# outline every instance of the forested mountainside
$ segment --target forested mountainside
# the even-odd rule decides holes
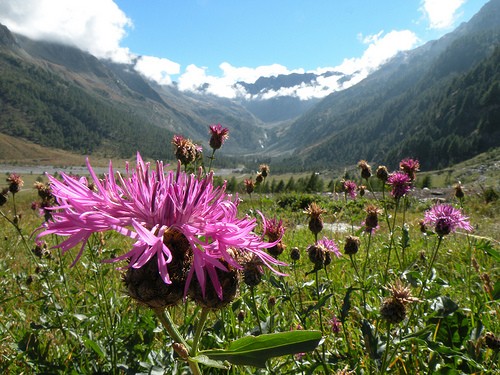
[[[500,146],[499,137],[498,101],[494,97],[499,84],[498,68],[499,60],[498,46],[500,39],[500,1],[491,1],[469,23],[461,26],[453,33],[408,53],[402,54],[360,83],[349,89],[331,94],[292,124],[289,131],[276,149],[296,147],[295,156],[286,159],[283,164],[294,169],[308,168],[321,169],[336,164],[351,164],[363,159],[383,164],[393,163],[402,157],[411,156],[419,159],[423,168],[436,168],[464,160],[494,147]]]

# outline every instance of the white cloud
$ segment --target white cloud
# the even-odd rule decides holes
[[[239,96],[245,95],[241,86],[234,86],[239,81],[253,83],[260,77],[264,77],[277,76],[281,74],[304,73],[303,69],[289,71],[285,66],[277,64],[262,66],[256,68],[240,67],[232,67],[229,63],[225,62],[219,65],[223,73],[221,77],[211,76],[206,74],[206,68],[200,68],[192,64],[187,67],[185,73],[180,76],[178,80],[180,90],[184,90],[196,92],[203,88],[203,92],[219,96],[230,98],[235,98]]]
[[[4,24],[11,30],[37,40],[48,40],[73,45],[100,58],[109,58],[117,62],[130,63],[136,59],[135,70],[144,76],[161,84],[171,84],[171,75],[180,74],[180,65],[167,59],[148,56],[137,57],[126,48],[121,47],[120,43],[129,29],[133,27],[132,22],[112,0],[0,0],[0,23]],[[368,36],[358,35],[358,39],[368,45],[362,57],[358,58],[345,59],[340,66],[329,68],[319,68],[313,73],[320,74],[330,71],[338,71],[352,76],[350,81],[338,83],[339,76],[320,77],[314,82],[264,93],[256,97],[270,97],[282,95],[295,96],[305,99],[324,97],[333,91],[345,88],[358,82],[399,51],[412,48],[419,40],[411,31],[392,31],[384,35],[384,31]],[[222,76],[207,75],[207,68],[189,65],[178,79],[180,90],[199,91],[228,98],[251,97],[241,85],[235,85],[239,81],[253,83],[260,77],[268,77],[294,73],[304,73],[304,69],[290,70],[279,64],[266,65],[255,68],[243,67],[234,67],[225,62],[220,65]],[[464,0],[426,0],[422,8],[436,26],[445,24]],[[440,19],[435,15],[444,13],[451,16]],[[435,4],[447,4],[446,8]]]
[[[419,42],[417,36],[409,30],[392,31],[383,36],[383,30],[376,34],[363,37],[360,33],[357,38],[368,46],[362,57],[358,58],[345,59],[342,64],[336,67],[319,68],[311,72],[319,75],[328,72],[339,72],[353,76],[347,81],[339,83],[338,79],[344,76],[334,75],[326,77],[321,76],[311,83],[305,83],[292,87],[286,87],[276,91],[269,91],[254,96],[253,99],[268,99],[280,96],[291,96],[298,97],[304,100],[314,98],[322,98],[334,91],[344,89],[353,85],[364,79],[367,75],[400,51],[411,49]],[[179,78],[179,89],[189,91],[206,93],[229,98],[243,97],[247,99],[251,98],[242,85],[235,85],[239,81],[254,83],[260,77],[277,76],[281,74],[305,73],[303,69],[290,71],[284,66],[276,64],[254,68],[242,67],[234,67],[226,62],[219,65],[223,73],[222,77],[211,76],[206,74],[206,68],[200,68],[194,65],[189,65],[184,73]]]
[[[420,9],[429,20],[431,29],[446,29],[452,27],[455,20],[460,15],[456,13],[458,9],[466,0],[422,0],[421,3],[423,4]]]
[[[119,43],[126,34],[126,27],[132,27],[132,22],[118,6],[111,0],[91,0],[81,1],[59,0],[16,0],[16,1],[0,1],[0,22],[7,26],[10,30],[36,40],[46,40],[58,42],[75,46],[101,58],[109,58],[119,62],[130,62],[131,55],[128,48],[120,47]]]
[[[135,67],[133,68],[147,78],[156,82],[163,85],[168,85],[172,84],[172,79],[171,81],[170,75],[180,74],[180,65],[167,59],[149,56],[142,56],[138,58]]]
[[[364,38],[363,42],[369,44],[362,57],[356,58],[344,59],[342,64],[333,69],[348,74],[358,73],[365,76],[395,55],[400,51],[408,50],[415,46],[419,41],[418,37],[412,32],[408,30],[398,31],[393,30],[381,38],[382,32]]]

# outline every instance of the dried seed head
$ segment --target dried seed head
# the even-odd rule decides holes
[[[252,178],[248,179],[245,179],[244,181],[246,193],[251,194],[253,192],[255,184]]]
[[[32,249],[33,254],[37,257],[41,259],[43,256],[50,252],[47,248],[47,244],[43,241],[37,241],[36,244],[35,248]]]
[[[315,265],[315,269],[322,269],[326,258],[324,249],[320,245],[316,244],[309,246],[308,250],[308,256],[310,261]]]
[[[297,261],[300,260],[300,256],[301,256],[299,248],[295,247],[291,249],[290,253],[290,257],[293,261]]]
[[[392,299],[397,301],[405,305],[409,303],[418,302],[423,302],[417,298],[411,296],[411,291],[409,286],[403,286],[399,278],[396,282],[388,284],[391,287],[382,287],[391,293]]]
[[[461,184],[459,183],[458,183],[454,185],[455,193],[455,197],[459,199],[461,199],[465,196],[464,191]]]
[[[272,296],[271,295],[268,299],[268,300],[267,304],[270,309],[272,309],[276,304],[276,297]]]
[[[344,253],[347,255],[352,255],[356,254],[359,250],[360,244],[360,240],[358,237],[352,236],[347,236],[345,240],[344,249]]]
[[[401,322],[405,319],[407,314],[405,305],[399,301],[391,298],[388,298],[381,304],[380,309],[380,313],[381,317],[387,321],[392,324],[397,324]]]
[[[270,171],[269,166],[265,164],[264,164],[260,165],[260,167],[261,175],[265,178],[267,177]]]
[[[359,185],[358,188],[359,193],[360,197],[363,197],[365,194],[367,187],[363,185]]]
[[[358,164],[357,166],[361,169],[361,177],[365,179],[369,179],[371,177],[372,173],[371,167],[369,166],[365,160],[361,160]]]
[[[243,275],[243,280],[245,284],[251,287],[257,286],[262,280],[262,262],[259,258],[252,254],[248,253],[244,255],[244,259],[242,263],[243,269],[242,273]]]
[[[386,167],[384,166],[379,166],[377,169],[376,173],[376,177],[380,180],[384,182],[388,180],[389,174],[389,173]]]
[[[284,243],[281,240],[279,243],[272,247],[267,249],[268,253],[275,258],[282,254],[286,247]]]
[[[201,156],[202,150],[200,146],[195,144],[189,139],[184,138],[180,135],[176,135],[173,139],[172,143],[175,147],[174,153],[175,153],[177,159],[180,160],[183,165],[187,165],[194,162],[196,160]]]
[[[488,273],[483,273],[480,277],[483,282],[483,285],[485,292],[489,294],[490,296],[493,295],[494,287],[493,289],[493,284],[490,277]]]
[[[427,231],[427,227],[424,219],[420,219],[418,223],[419,227],[420,227],[420,231],[423,233],[426,233]]]
[[[7,178],[7,182],[9,183],[9,187],[8,188],[11,193],[14,194],[18,193],[21,189],[21,187],[24,183],[19,174],[13,173]]]
[[[264,178],[262,174],[260,173],[259,172],[256,176],[256,184],[259,184],[263,182]]]
[[[318,234],[323,228],[323,221],[321,217],[322,214],[326,212],[327,211],[321,208],[314,202],[313,202],[304,213],[308,215],[309,215],[310,218],[308,226],[310,231],[314,234]]]
[[[365,209],[365,211],[367,214],[365,219],[364,224],[366,228],[365,231],[370,233],[374,231],[379,226],[378,215],[380,211],[377,206],[372,205],[368,205]]]
[[[478,264],[476,259],[474,258],[476,257],[472,257],[471,261],[472,265],[477,273],[481,272],[480,271],[480,269],[479,264]]]

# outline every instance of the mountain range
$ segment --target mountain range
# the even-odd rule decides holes
[[[318,79],[333,78],[347,86],[352,77],[333,71],[321,75],[310,73],[262,77],[253,83],[237,82],[238,88],[248,94],[232,100],[207,94],[202,87],[196,92],[180,91],[176,85],[159,85],[146,79],[134,70],[134,64],[121,64],[99,59],[74,47],[43,41],[35,41],[11,32],[0,24],[0,133],[14,139],[33,142],[45,148],[56,148],[84,154],[132,158],[137,150],[149,158],[173,159],[171,140],[174,134],[180,134],[202,144],[207,144],[209,124],[220,123],[230,129],[230,137],[223,149],[223,154],[253,160],[272,160],[275,171],[320,170],[365,159],[370,162],[392,166],[404,157],[419,158],[423,170],[450,165],[500,145],[500,0],[491,0],[469,21],[443,37],[410,51],[401,52],[360,82],[322,98],[304,100],[294,95],[294,87],[318,84]],[[0,159],[9,159],[8,149],[0,150]],[[278,96],[273,94],[282,91],[291,94]]]

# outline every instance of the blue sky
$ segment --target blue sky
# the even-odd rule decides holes
[[[77,46],[97,56],[123,62],[134,62],[136,70],[145,76],[164,84],[178,83],[182,90],[195,90],[206,82],[211,94],[235,98],[239,93],[233,88],[236,81],[254,82],[258,77],[297,72],[336,70],[348,74],[355,72],[359,77],[350,84],[359,81],[398,51],[411,49],[451,31],[462,22],[468,21],[487,1],[483,0],[322,0],[297,1],[292,0],[71,0],[0,0],[0,21],[14,31],[36,39],[53,40]],[[317,96],[341,88],[334,82],[324,82],[328,90],[303,90],[302,96]]]

